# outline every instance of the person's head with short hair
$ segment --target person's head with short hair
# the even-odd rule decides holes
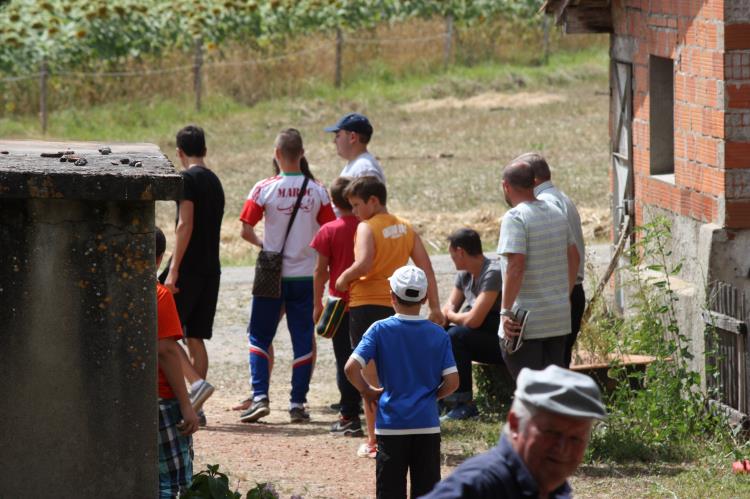
[[[154,228],[155,244],[155,256],[157,270],[160,265],[166,250],[166,238],[162,230],[158,226]]]
[[[552,365],[543,370],[522,369],[517,379],[517,387],[504,431],[512,446],[536,481],[541,495],[547,495],[562,485],[576,470],[582,461],[589,441],[594,421],[604,419],[606,415],[599,388],[593,380],[588,376]]]
[[[425,272],[421,269],[413,265],[407,265],[397,269],[389,279],[391,291],[391,301],[397,313],[402,313],[408,315],[418,315],[422,304],[427,300],[427,294],[428,282]]]
[[[325,132],[331,132],[335,134],[334,141],[339,156],[350,161],[366,151],[373,133],[373,128],[367,117],[358,113],[349,113],[341,118],[336,124],[325,128]]]
[[[344,192],[344,195],[352,206],[353,213],[361,220],[366,220],[379,213],[387,212],[386,206],[387,196],[386,186],[376,177],[370,176],[356,177],[347,187]]]
[[[457,270],[470,270],[471,262],[476,261],[478,266],[484,259],[484,255],[480,236],[478,232],[470,228],[460,228],[451,233],[447,239],[449,243],[449,253],[454,264]]]
[[[275,173],[278,174],[282,171],[289,172],[300,171],[307,177],[314,180],[307,161],[304,155],[305,153],[301,133],[296,128],[288,128],[280,131],[274,142],[274,146],[275,150],[273,164]]]
[[[352,177],[337,177],[332,183],[330,189],[331,198],[334,205],[343,213],[352,213],[352,207],[345,195],[345,191],[352,181]]]
[[[528,152],[517,157],[514,161],[524,162],[529,165],[534,175],[534,182],[536,186],[544,182],[551,180],[551,170],[545,158],[540,153],[534,152]]]
[[[204,131],[201,127],[194,125],[188,125],[179,130],[176,135],[176,139],[177,153],[183,166],[187,167],[192,162],[197,159],[201,160],[205,157],[207,152]]]
[[[517,158],[503,168],[502,175],[502,186],[505,199],[509,206],[514,207],[520,202],[533,200],[534,196],[533,192],[534,186],[534,175],[533,171],[528,163]]]

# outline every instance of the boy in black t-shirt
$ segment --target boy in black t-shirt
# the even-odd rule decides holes
[[[199,126],[189,125],[180,130],[176,135],[177,154],[184,169],[182,173],[184,188],[183,198],[177,202],[176,237],[175,247],[168,266],[161,277],[165,286],[173,293],[184,332],[190,357],[184,357],[186,377],[191,384],[190,399],[197,410],[213,392],[213,387],[205,381],[208,369],[208,355],[203,341],[210,339],[218,296],[220,277],[219,245],[221,224],[224,210],[224,193],[220,180],[205,164],[206,149],[204,132]],[[205,418],[200,410],[199,416],[204,425]]]

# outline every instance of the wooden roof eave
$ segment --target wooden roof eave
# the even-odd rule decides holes
[[[569,34],[582,33],[612,33],[613,29],[610,0],[546,0],[541,9],[545,14],[554,16],[556,25],[564,27],[565,32]]]

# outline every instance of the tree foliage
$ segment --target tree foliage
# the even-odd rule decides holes
[[[417,17],[425,18],[451,15],[457,23],[476,23],[498,14],[513,15],[521,19],[534,19],[541,0],[199,0],[192,2],[165,0],[11,0],[0,4],[0,71],[9,74],[21,74],[37,70],[42,59],[46,59],[52,69],[153,55],[175,49],[190,49],[198,36],[209,46],[217,46],[227,41],[250,41],[262,45],[302,33],[329,31],[338,27],[350,30],[365,29],[383,22],[392,22]]]

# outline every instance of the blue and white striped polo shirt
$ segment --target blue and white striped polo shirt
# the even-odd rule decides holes
[[[576,243],[566,217],[555,207],[542,200],[521,203],[510,210],[503,216],[497,253],[501,255],[501,264],[504,276],[507,271],[507,254],[516,253],[525,255],[525,268],[523,282],[516,302],[520,307],[529,310],[530,314],[524,334],[524,339],[538,339],[565,335],[571,333],[570,304],[569,299],[567,247]],[[504,334],[502,326],[498,333],[501,338]]]

